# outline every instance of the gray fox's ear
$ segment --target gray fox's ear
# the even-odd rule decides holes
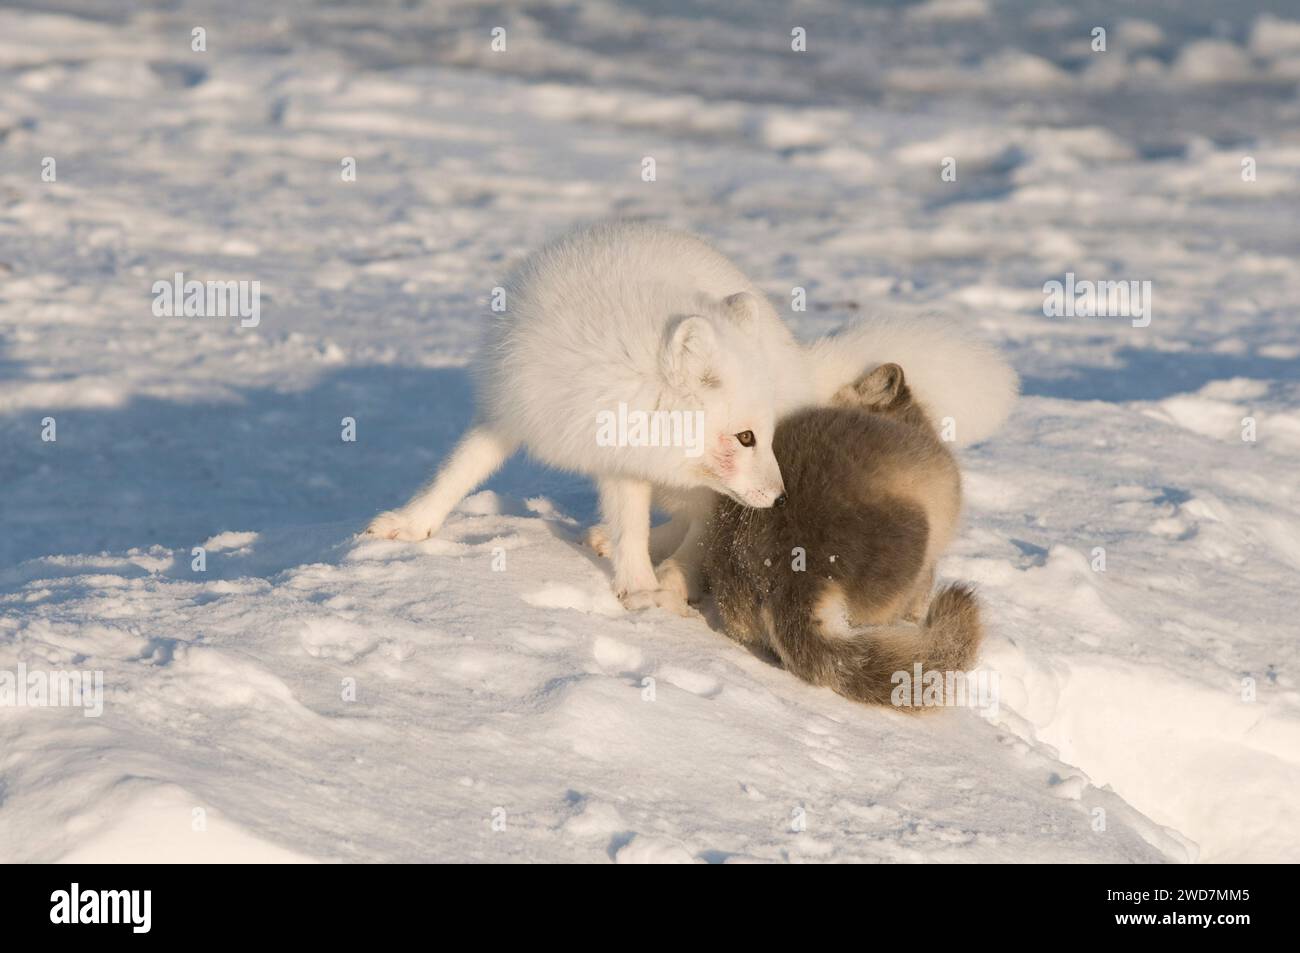
[[[897,363],[886,363],[865,374],[854,382],[843,387],[833,396],[832,403],[838,406],[857,407],[869,410],[884,410],[894,405],[904,391],[905,379],[903,369]]]
[[[690,315],[679,319],[669,326],[665,343],[661,355],[661,364],[665,377],[673,386],[692,392],[699,386],[713,386],[716,377],[712,369],[717,343],[714,328],[707,318],[697,315]]]
[[[722,301],[727,315],[741,325],[751,320],[758,314],[758,302],[753,294],[746,292],[738,292],[727,297]]]

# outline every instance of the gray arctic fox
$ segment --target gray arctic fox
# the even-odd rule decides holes
[[[830,406],[803,410],[780,422],[772,444],[783,474],[789,502],[781,509],[754,510],[721,498],[704,539],[703,569],[727,634],[738,641],[770,649],[795,676],[861,702],[889,704],[896,671],[911,672],[917,662],[927,671],[964,672],[973,663],[982,635],[978,604],[968,586],[949,585],[931,599],[935,562],[953,537],[962,501],[957,463],[912,395],[899,364],[885,364],[838,390]],[[793,566],[801,549],[805,565]]]

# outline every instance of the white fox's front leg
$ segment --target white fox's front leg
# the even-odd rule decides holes
[[[658,586],[649,555],[649,544],[651,485],[645,481],[623,478],[602,478],[598,484],[601,511],[604,522],[608,529],[611,549],[610,555],[614,568],[614,590],[621,600],[632,594],[655,590]]]
[[[652,486],[647,481],[625,478],[601,478],[598,483],[602,517],[609,533],[614,574],[614,591],[628,609],[637,609],[659,606],[683,613],[688,611],[676,593],[661,589],[651,562],[649,550]]]

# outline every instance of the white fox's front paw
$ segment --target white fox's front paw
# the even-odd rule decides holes
[[[697,614],[677,591],[664,588],[646,589],[620,593],[620,600],[629,611],[639,611],[652,608],[661,608],[685,617],[691,617]]]
[[[386,539],[404,541],[419,541],[429,538],[432,534],[432,527],[426,524],[419,524],[401,510],[384,512],[375,517],[366,529],[367,534]]]

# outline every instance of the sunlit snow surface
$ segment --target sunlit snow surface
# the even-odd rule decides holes
[[[1048,3],[948,0],[921,3],[177,3],[164,10],[69,0],[0,9],[0,669],[103,671],[105,712],[0,707],[0,860],[425,860],[1156,861],[1300,859],[1300,696],[1297,692],[1300,558],[1300,13],[1285,3]],[[511,260],[567,226],[612,215],[652,218],[703,233],[740,262],[808,337],[870,312],[951,314],[1003,347],[1024,379],[1025,399],[998,438],[963,452],[968,518],[941,574],[978,585],[990,630],[982,662],[1001,677],[1002,711],[992,724],[966,709],[918,719],[858,706],[796,680],[698,621],[624,612],[609,592],[608,567],[577,543],[595,508],[589,484],[516,459],[433,540],[419,546],[357,539],[367,517],[404,499],[428,476],[472,415],[466,363],[491,292]],[[1043,282],[1078,277],[1153,282],[1153,319],[1044,317]],[[151,286],[179,272],[198,280],[260,280],[261,319],[154,317]],[[807,289],[808,311],[789,312],[792,288]],[[807,53],[790,51],[792,28],[807,30]],[[191,570],[194,546],[207,547],[206,572]],[[940,181],[944,158],[957,160],[957,182]],[[356,419],[357,441],[340,440],[343,417]]]

